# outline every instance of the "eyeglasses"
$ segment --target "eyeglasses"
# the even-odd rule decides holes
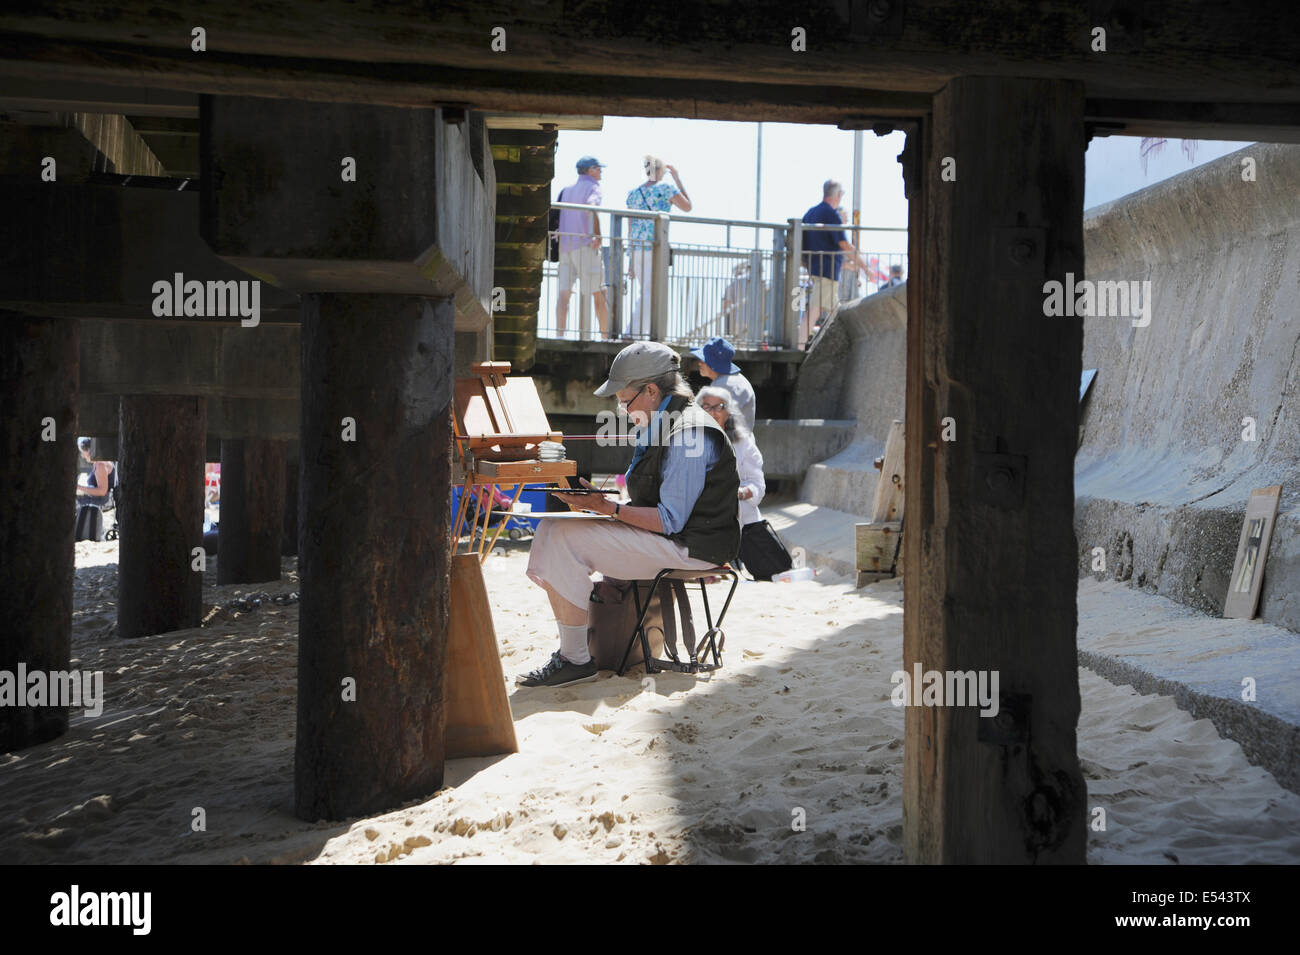
[[[705,411],[711,413],[715,411],[723,410],[727,407],[725,403],[706,404],[701,403],[700,408]]]
[[[624,401],[621,399],[618,400],[618,407],[622,413],[626,414],[629,407],[645,389],[649,385],[643,385],[631,399]]]

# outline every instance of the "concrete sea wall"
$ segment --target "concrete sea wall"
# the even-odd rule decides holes
[[[1085,317],[1084,368],[1098,371],[1080,415],[1080,444],[1076,462],[1076,533],[1081,576],[1091,573],[1094,547],[1106,550],[1106,575],[1214,615],[1221,614],[1249,491],[1278,483],[1283,489],[1278,523],[1265,568],[1260,606],[1262,620],[1300,631],[1300,245],[1300,146],[1256,144],[1085,214],[1086,278],[1091,281],[1149,282],[1150,323],[1138,328],[1141,317]],[[906,290],[901,286],[844,307],[821,335],[799,372],[790,417],[854,421],[850,443],[807,469],[799,497],[809,503],[865,516],[878,476],[870,462],[882,452],[890,421],[904,415]],[[1255,440],[1242,440],[1248,417],[1254,421]]]
[[[1150,282],[1151,322],[1143,328],[1124,317],[1085,318],[1084,367],[1099,369],[1081,414],[1081,441],[1076,461],[1076,531],[1082,575],[1091,572],[1093,547],[1106,549],[1106,574],[1212,614],[1222,613],[1247,499],[1254,488],[1282,484],[1282,503],[1263,578],[1260,617],[1290,630],[1300,630],[1300,391],[1296,362],[1300,354],[1300,146],[1257,144],[1087,213],[1084,223],[1088,279]],[[1242,181],[1245,158],[1253,159],[1255,181]],[[1252,418],[1256,441],[1242,439]]]
[[[882,453],[892,420],[904,418],[904,387],[906,371],[906,288],[904,284],[844,306],[825,327],[801,367],[792,403],[792,417],[806,419],[840,419],[853,421],[851,439],[836,453],[807,468],[800,493],[802,501],[868,517],[879,472],[871,464]]]

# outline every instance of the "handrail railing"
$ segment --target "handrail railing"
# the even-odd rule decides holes
[[[806,224],[795,218],[783,223],[709,217],[555,201],[550,208],[609,216],[608,229],[601,228],[601,244],[562,242],[559,266],[546,265],[538,331],[541,337],[568,336],[567,312],[573,284],[582,279],[578,326],[579,338],[589,338],[591,305],[608,325],[609,336],[697,344],[716,334],[728,336],[738,348],[801,347],[813,332],[816,319],[834,309],[837,301],[853,299],[892,282],[885,268],[906,266],[906,254],[861,251],[862,233],[907,233],[907,228],[848,224]],[[804,232],[842,231],[849,236],[854,251],[807,251]],[[726,242],[669,241],[669,234],[688,227],[725,228]],[[755,229],[753,245],[732,245],[733,230]],[[647,222],[652,227],[633,239],[623,220]],[[594,268],[602,275],[594,297],[590,286]],[[771,232],[770,248],[758,240],[759,229]],[[590,240],[591,232],[576,232],[572,236]],[[567,289],[557,287],[561,279],[571,284]]]
[[[694,223],[704,225],[717,225],[743,229],[764,228],[786,230],[788,223],[770,221],[702,217],[683,213],[667,213],[672,222]],[[552,202],[551,209],[603,213],[628,218],[652,219],[661,213],[635,209],[560,202]],[[804,224],[804,229],[847,230],[883,232],[907,232],[907,227],[889,227],[846,224]]]

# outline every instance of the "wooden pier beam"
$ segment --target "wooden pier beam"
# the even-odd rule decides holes
[[[1081,84],[1065,81],[963,76],[937,94],[917,168],[921,195],[913,195],[913,259],[908,334],[905,620],[904,670],[997,672],[999,714],[986,718],[978,706],[908,706],[905,722],[904,834],[906,858],[919,863],[1083,863],[1085,846],[1085,790],[1077,758],[1076,555],[1073,526],[1073,473],[1082,342],[1082,320],[1044,316],[1044,281],[1083,274],[1084,99]]]

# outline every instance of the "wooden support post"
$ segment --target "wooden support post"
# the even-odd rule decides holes
[[[444,763],[443,667],[448,625],[448,554],[454,310],[451,301],[391,295],[308,294],[303,297],[300,571],[303,583],[300,617],[298,712],[295,763],[295,812],[301,819],[337,819],[380,812],[433,792],[442,784]]]
[[[137,637],[200,625],[202,572],[195,568],[195,549],[202,546],[206,436],[205,398],[189,396],[123,395],[120,399],[118,520],[120,527],[118,632],[121,637]]]
[[[65,671],[69,668],[74,559],[75,488],[77,471],[76,418],[79,357],[78,324],[75,320],[40,318],[0,311],[0,392],[6,396],[5,427],[0,430],[0,563],[7,579],[0,589],[0,669],[16,675],[20,663],[29,671]],[[68,711],[62,707],[0,705],[0,752],[9,752],[53,739],[68,730]]]
[[[1063,81],[971,77],[955,79],[936,96],[925,144],[909,140],[911,217],[908,345],[904,672],[997,672],[999,714],[984,718],[978,706],[909,705],[905,722],[904,836],[906,858],[917,863],[1083,863],[1085,846],[1085,790],[1077,757],[1076,552],[1073,528],[1073,472],[1082,341],[1081,320],[1043,316],[1044,280],[1083,272],[1083,92],[1080,84]]]
[[[255,438],[223,440],[221,444],[222,472],[222,493],[217,584],[249,583],[275,581],[280,579],[280,556],[283,533],[285,501],[285,442]]]

